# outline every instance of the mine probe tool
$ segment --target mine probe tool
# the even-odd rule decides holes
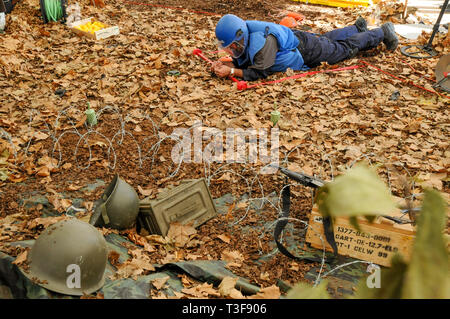
[[[433,25],[433,30],[430,38],[426,45],[409,45],[401,48],[401,53],[409,57],[416,58],[430,58],[436,56],[438,53],[433,49],[432,44],[433,40],[435,36],[438,31],[442,18],[450,0],[445,0],[436,22],[434,26]],[[419,50],[413,52],[407,51],[412,48]]]
[[[211,64],[214,62],[211,60],[203,54],[202,50],[201,50],[197,48],[193,50],[193,55],[199,56],[202,59],[210,64]],[[245,83],[244,81],[240,81],[238,80],[234,77],[230,76],[229,78],[233,81],[237,83],[238,83],[238,87],[240,82],[244,82]]]

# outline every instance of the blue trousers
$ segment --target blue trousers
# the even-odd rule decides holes
[[[355,25],[350,26],[334,30],[321,35],[317,35],[312,33],[296,30],[292,30],[300,41],[298,48],[303,58],[306,65],[311,68],[318,66],[322,62],[326,62],[331,65],[337,63],[354,56],[360,51],[368,50],[374,48],[383,41],[384,37],[383,29],[379,28],[364,32],[358,32]]]

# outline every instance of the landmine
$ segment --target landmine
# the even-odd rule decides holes
[[[389,267],[392,256],[398,251],[408,261],[412,251],[415,234],[415,228],[410,224],[398,224],[392,221],[382,217],[377,217],[372,224],[364,218],[358,218],[358,223],[360,226],[360,231],[356,230],[350,223],[348,218],[335,218],[334,228],[334,235],[338,250],[338,254],[370,262],[379,265]],[[323,249],[323,242],[327,251],[333,251],[331,247],[326,240],[324,235],[322,217],[316,206],[314,206],[309,219],[309,225],[306,236],[306,242],[311,244],[312,248]],[[392,215],[392,217],[400,217],[400,212]],[[323,241],[318,237],[322,237]]]
[[[138,223],[140,227],[145,229],[151,234],[156,234],[166,236],[171,223],[178,222],[185,224],[193,221],[193,227],[197,227],[211,219],[217,215],[217,211],[205,179],[200,179],[182,181],[180,185],[172,189],[163,191],[155,200],[148,197],[140,201],[140,205],[138,217]]]

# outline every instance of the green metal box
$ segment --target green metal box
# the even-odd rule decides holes
[[[166,237],[171,222],[178,222],[185,224],[193,221],[193,227],[197,227],[209,220],[217,215],[217,211],[205,179],[203,178],[194,180],[185,180],[177,187],[164,191],[155,199],[146,198],[140,201],[138,220],[140,227],[145,229],[151,234],[158,234]]]

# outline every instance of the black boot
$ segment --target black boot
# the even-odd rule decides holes
[[[350,52],[348,57],[347,58],[347,59],[351,59],[355,57],[357,57],[355,56],[359,53],[359,49],[357,48],[353,48]]]
[[[382,29],[384,33],[384,37],[383,42],[386,46],[388,50],[393,51],[397,48],[398,44],[398,38],[395,32],[394,26],[391,22],[387,22],[381,26],[381,30]]]
[[[366,20],[363,17],[359,16],[356,21],[355,24],[355,25],[358,30],[358,32],[364,32],[368,31],[367,24]]]

